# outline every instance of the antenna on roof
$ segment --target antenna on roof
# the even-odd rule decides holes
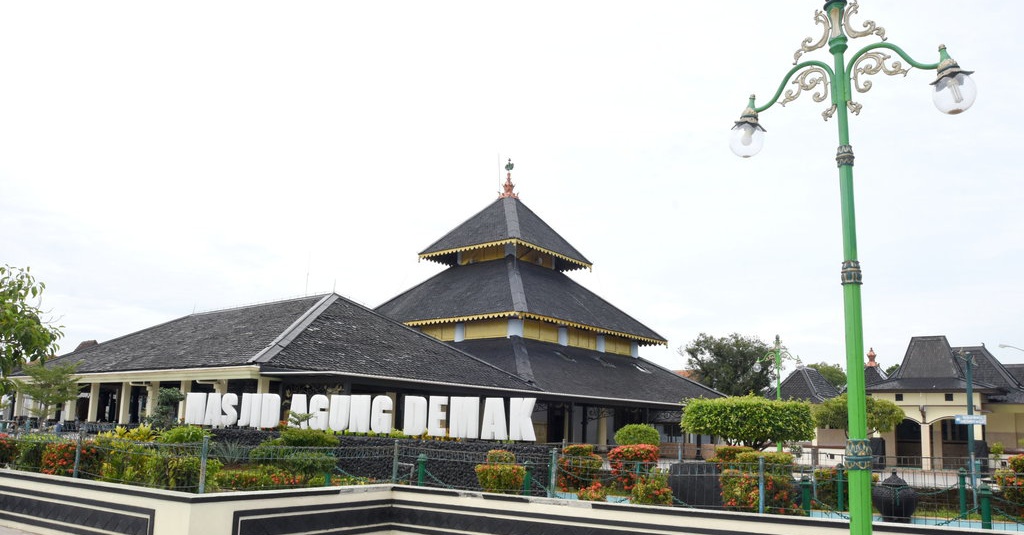
[[[304,295],[307,296],[309,295],[308,288],[309,275],[311,258],[311,251],[307,257],[307,267],[305,280],[305,284]]]

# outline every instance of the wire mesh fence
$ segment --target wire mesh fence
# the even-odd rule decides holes
[[[0,435],[0,463],[11,469],[196,493],[280,489],[316,486],[388,483],[579,500],[594,500],[830,518],[849,518],[848,475],[841,462],[824,465],[797,463],[773,464],[762,458],[756,463],[721,463],[660,457],[637,459],[597,454],[585,445],[565,446],[347,436],[333,437],[331,447],[281,445],[268,439],[272,433],[245,440],[230,436],[211,436],[199,429],[199,440],[174,442],[132,440],[115,432]],[[1012,463],[1004,468],[993,463],[984,470],[923,469],[915,467],[891,467],[873,472],[872,501],[879,519],[927,524],[1024,531],[1024,472],[1016,472]],[[886,500],[916,505],[911,512],[887,513]]]

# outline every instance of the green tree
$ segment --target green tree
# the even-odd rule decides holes
[[[6,394],[12,391],[13,384],[9,378],[12,372],[29,362],[43,360],[58,350],[56,342],[63,334],[59,328],[42,319],[43,313],[40,307],[41,296],[45,286],[43,282],[37,282],[30,272],[29,268],[19,268],[6,265],[0,267],[0,395]]]
[[[807,367],[817,370],[830,384],[841,390],[847,384],[847,378],[843,368],[836,364],[830,364],[823,362],[816,364],[808,364]]]
[[[868,396],[866,400],[866,412],[868,435],[876,432],[889,432],[906,418],[902,409],[891,401],[878,399]],[[815,423],[819,428],[842,429],[848,431],[847,395],[845,393],[834,398],[827,400],[814,408],[813,413]]]
[[[898,364],[893,364],[885,369],[885,376],[890,377],[899,369],[900,365]]]
[[[773,349],[756,337],[747,337],[734,333],[726,337],[716,338],[702,333],[684,349],[678,349],[679,354],[687,357],[687,365],[693,379],[728,396],[742,396],[752,393],[760,393],[774,384],[776,370],[774,364],[767,366],[761,366],[759,371],[754,371],[755,365]]]
[[[185,395],[179,389],[173,388],[160,388],[157,395],[157,403],[151,416],[146,417],[144,420],[154,428],[161,430],[169,429],[175,426],[177,422],[175,414],[178,404],[185,399]]]
[[[40,428],[47,417],[51,408],[60,406],[68,401],[76,399],[80,391],[80,387],[75,376],[77,363],[51,365],[47,366],[41,362],[27,365],[22,368],[22,373],[28,378],[14,380],[15,388],[24,395],[31,397],[34,402],[29,410],[30,414],[37,417]]]
[[[746,396],[711,399],[698,398],[687,401],[681,422],[682,429],[690,433],[719,436],[730,445],[742,444],[760,450],[770,443],[810,440],[815,437],[815,429],[809,403],[801,401],[778,401],[751,394]]]

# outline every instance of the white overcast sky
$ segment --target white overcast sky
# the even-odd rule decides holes
[[[686,366],[676,350],[703,332],[719,337],[734,332],[771,341],[776,334],[805,362],[845,363],[840,270],[842,259],[835,120],[824,122],[810,95],[760,114],[769,135],[761,155],[744,161],[728,151],[728,133],[752,92],[765,102],[782,80],[802,39],[821,35],[813,17],[823,0],[774,2],[735,0],[727,2],[638,1],[398,2],[6,2],[0,5],[0,263],[28,267],[47,285],[43,305],[63,328],[62,353],[89,339],[107,340],[192,313],[330,291],[374,307],[439,271],[437,264],[417,261],[417,253],[495,199],[509,158],[520,198],[595,264],[572,277],[670,340],[667,348],[644,348],[640,355],[673,369]],[[1021,161],[1024,2],[926,0],[863,0],[853,22],[874,21],[918,62],[935,63],[940,43],[976,78],[979,95],[974,107],[960,116],[941,115],[928,96],[934,72],[912,69],[907,77],[876,75],[872,91],[854,96],[864,110],[851,121],[865,341],[885,367],[901,361],[911,336],[945,335],[953,345],[984,344],[1005,363],[1024,362],[1024,352],[996,347],[1001,343],[1023,347],[1024,184]],[[869,37],[851,41],[851,51],[878,40]],[[832,63],[826,50],[806,56]]]

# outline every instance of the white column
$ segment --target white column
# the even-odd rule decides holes
[[[147,393],[146,416],[153,416],[157,407],[160,385],[158,381],[154,381],[147,384]]]
[[[940,420],[939,422],[935,422],[936,425],[931,425],[931,440],[933,445],[932,456],[936,459],[932,464],[932,468],[936,470],[944,469],[942,458],[945,457],[942,438],[942,425]]]
[[[264,377],[259,377],[257,385],[257,393],[262,394],[266,393],[270,393],[270,378]]]
[[[100,391],[101,383],[90,383],[89,405],[87,421],[92,422],[98,421],[99,405]]]
[[[187,394],[191,392],[192,386],[192,380],[183,379],[181,382],[180,390],[187,398]],[[185,413],[185,399],[179,402],[177,413],[178,417],[180,418],[184,417]]]
[[[26,399],[24,393],[17,391],[14,397],[12,415],[15,418],[19,416],[26,415],[25,406]]]
[[[64,421],[75,420],[74,416],[75,414],[74,410],[76,406],[77,401],[77,397],[64,403],[61,413],[61,420]]]
[[[126,424],[130,422],[130,408],[131,390],[132,388],[130,382],[125,381],[121,383],[118,400],[118,414],[117,423],[122,424]]]
[[[608,424],[608,416],[602,412],[602,415],[598,418],[597,425],[597,444],[600,446],[607,446]],[[597,408],[600,412],[601,408]]]
[[[931,425],[926,423],[921,423],[920,426],[922,463],[922,470],[931,470],[932,466],[931,459],[932,455],[931,440]]]

